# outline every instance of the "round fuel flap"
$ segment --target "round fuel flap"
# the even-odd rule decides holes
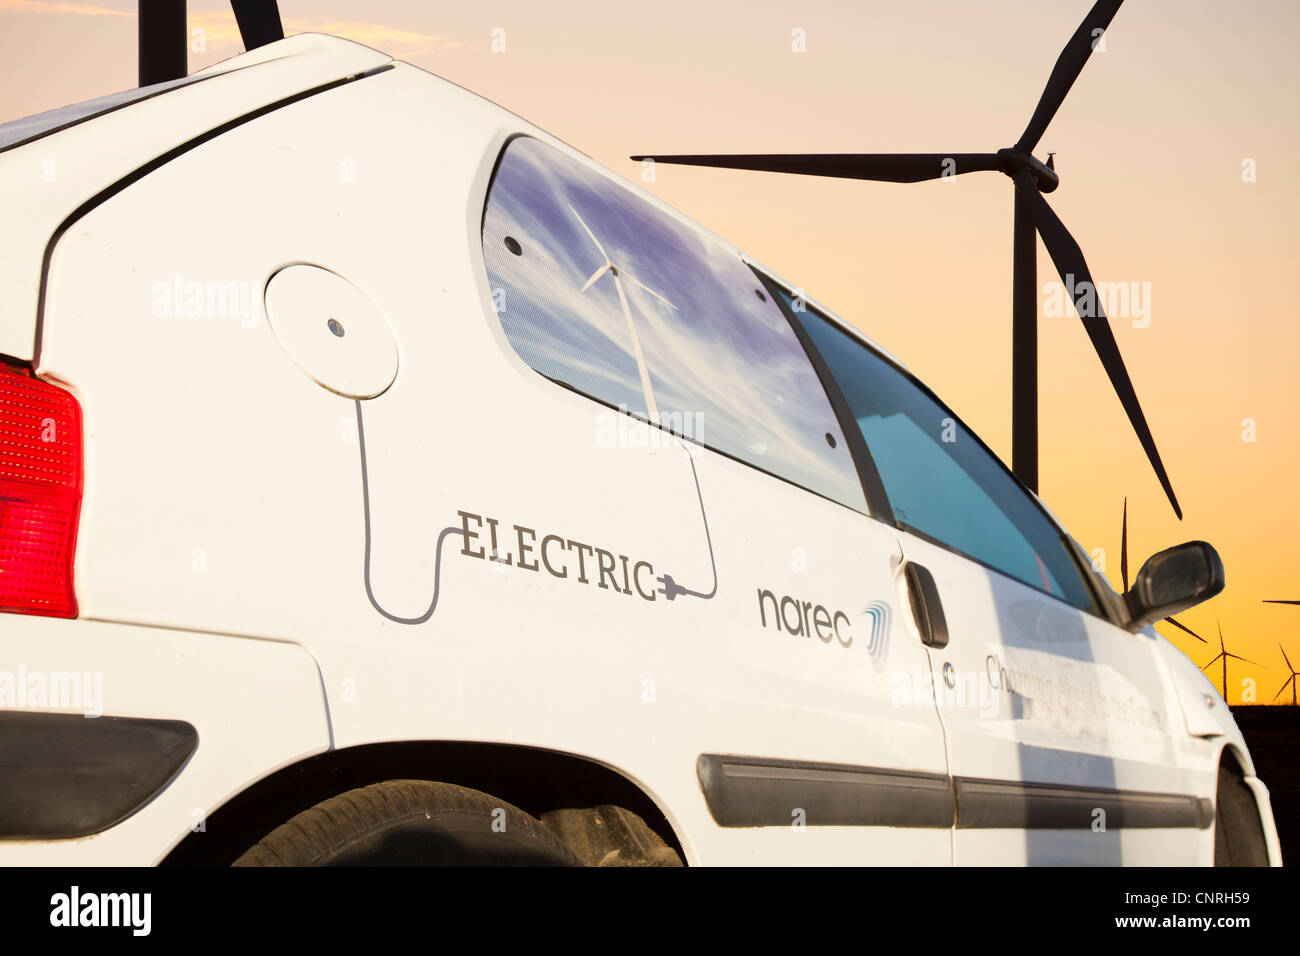
[[[398,369],[398,348],[388,321],[372,300],[351,282],[325,268],[309,265],[290,265],[274,274],[265,289],[265,308],[273,334],[294,363],[312,379],[329,390],[349,398],[366,399],[379,395],[392,384]]]

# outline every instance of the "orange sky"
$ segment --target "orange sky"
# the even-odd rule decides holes
[[[1195,537],[1211,541],[1223,555],[1229,583],[1223,596],[1179,618],[1213,641],[1219,618],[1231,650],[1260,663],[1230,667],[1230,701],[1241,700],[1241,679],[1256,678],[1259,701],[1268,702],[1286,678],[1278,643],[1300,661],[1300,608],[1263,605],[1262,598],[1300,599],[1300,511],[1293,496],[1300,464],[1300,322],[1292,288],[1300,255],[1298,143],[1300,5],[1291,0],[1131,0],[1120,12],[1038,148],[1054,152],[1063,185],[1047,198],[1079,241],[1097,280],[1150,283],[1150,325],[1115,318],[1112,326],[1187,518],[1175,520],[1074,313],[1040,319],[1041,489],[1045,501],[1088,549],[1105,548],[1109,575],[1117,580],[1121,505],[1129,497],[1131,565],[1158,549]],[[681,2],[610,6],[593,2],[433,4],[411,0],[281,0],[289,33],[310,29],[352,36],[489,97],[631,178],[640,172],[625,156],[641,152],[982,151],[1009,145],[1020,135],[1056,57],[1091,0],[958,2]],[[914,185],[875,184],[661,166],[649,189],[803,287],[903,359],[1006,459],[1010,450],[1011,185],[996,173]],[[135,85],[135,24],[131,0],[78,3],[0,0],[0,121]],[[238,52],[226,6],[216,0],[190,0],[191,24],[206,29],[207,50],[189,57],[194,70]],[[1200,665],[1217,653],[1166,626],[1170,638]],[[1056,277],[1040,247],[1039,284]],[[791,51],[794,29],[806,31],[806,53]],[[1241,181],[1244,159],[1255,160],[1256,182]],[[490,50],[495,28],[505,30],[505,52]],[[1256,441],[1243,442],[1243,419],[1255,420]]]

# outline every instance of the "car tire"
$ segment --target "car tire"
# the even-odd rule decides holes
[[[445,783],[417,780],[390,780],[345,792],[302,812],[271,832],[236,860],[234,866],[553,866],[577,865],[577,858],[552,832],[530,814],[485,793]]]
[[[1268,866],[1268,859],[1266,841],[1255,797],[1240,775],[1229,768],[1221,765],[1219,771],[1216,797],[1214,866],[1219,867]]]

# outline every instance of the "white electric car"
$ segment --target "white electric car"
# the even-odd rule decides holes
[[[300,34],[183,79],[0,126],[0,606],[0,864],[580,863],[585,864],[1187,864],[1280,862],[1269,798],[1225,703],[1195,666],[1148,625],[1219,591],[1224,571],[1210,546],[1193,542],[1151,558],[1126,596],[1113,592],[1064,530],[962,423],[894,358],[780,277],[630,183],[503,109],[423,71],[342,39]]]

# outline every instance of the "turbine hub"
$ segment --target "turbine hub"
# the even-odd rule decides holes
[[[1023,168],[1031,173],[1041,193],[1049,193],[1055,190],[1059,184],[1059,176],[1055,170],[1052,158],[1053,154],[1049,154],[1048,163],[1043,163],[1031,154],[1019,151],[1014,148],[1004,148],[997,152],[1000,170],[1010,177]]]

